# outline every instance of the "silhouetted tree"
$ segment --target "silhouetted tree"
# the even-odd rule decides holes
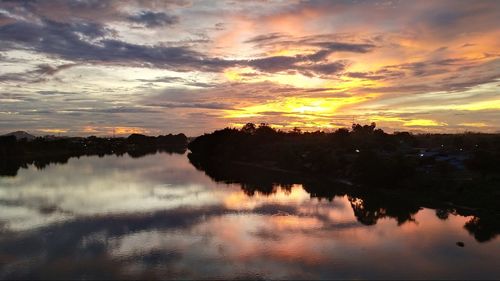
[[[243,133],[250,134],[254,134],[256,130],[256,125],[252,123],[248,123],[244,125],[241,130]]]

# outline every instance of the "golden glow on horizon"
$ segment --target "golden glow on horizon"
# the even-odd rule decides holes
[[[379,87],[383,86],[383,82],[373,80],[357,78],[348,78],[344,77],[334,80],[330,80],[317,77],[308,77],[297,73],[293,74],[281,73],[268,74],[264,75],[247,66],[246,68],[232,68],[228,69],[224,72],[224,76],[230,81],[234,81],[248,84],[266,81],[270,81],[282,85],[291,86],[304,89],[311,88],[316,88],[321,89],[321,97],[312,97],[308,92],[307,96],[291,97],[283,97],[256,104],[245,105],[235,109],[224,111],[223,119],[242,118],[247,118],[251,123],[253,118],[274,115],[283,120],[286,125],[280,125],[277,123],[269,124],[277,128],[290,129],[294,127],[299,127],[307,130],[340,128],[339,125],[332,122],[337,114],[340,112],[344,114],[348,111],[347,106],[358,104],[378,96],[375,94],[371,94],[344,96],[351,90],[366,87]],[[336,93],[342,93],[342,96],[334,97],[328,97]],[[230,123],[236,125],[240,125],[240,123]],[[432,122],[427,122],[427,124],[432,124]],[[402,119],[400,123],[405,122]],[[412,126],[417,123],[411,123]],[[425,120],[420,123],[424,124]]]
[[[442,122],[438,122],[434,120],[424,119],[413,119],[403,123],[403,126],[413,127],[414,126],[423,126],[427,127],[442,126],[446,126],[447,124]]]
[[[351,96],[349,97],[312,98],[308,97],[286,97],[280,100],[267,102],[267,103],[257,105],[253,105],[234,110],[226,110],[225,118],[239,118],[260,116],[264,114],[272,113],[290,115],[298,114],[305,115],[310,115],[310,119],[315,119],[314,115],[332,115],[340,108],[345,106],[362,102],[368,100],[369,96],[362,97],[360,96]]]
[[[367,121],[369,121],[378,122],[378,121],[391,123],[395,122],[396,123],[402,123],[403,126],[408,127],[432,127],[447,126],[448,124],[443,122],[435,121],[437,120],[425,119],[420,119],[402,118],[398,117],[382,116],[372,115],[374,116],[368,116]]]
[[[57,134],[64,133],[68,132],[68,129],[62,129],[58,128],[56,129],[53,128],[49,129],[39,129],[37,130],[45,133]]]
[[[299,128],[304,131],[315,131],[319,129],[323,130],[336,129],[349,126],[344,126],[340,125],[332,124],[333,118],[325,118],[324,120],[316,119],[313,121],[305,119],[304,121],[287,121],[283,124],[272,123],[268,124],[268,125],[277,130],[289,131],[295,128]],[[228,127],[236,128],[238,129],[243,127],[247,123],[230,123]],[[287,117],[292,117],[288,115]],[[300,116],[293,116],[298,117]]]
[[[300,114],[283,114],[284,117],[291,117],[300,119],[303,121],[286,121],[283,125],[278,123],[269,123],[270,126],[276,129],[290,130],[297,127],[302,129],[305,131],[315,131],[319,129],[328,129],[349,128],[351,121],[344,122],[344,124],[332,123],[335,119],[335,115],[329,116],[316,116],[313,114],[308,115]],[[397,117],[389,117],[372,115],[372,116],[363,117],[361,121],[358,117],[354,122],[366,123],[375,122],[379,124],[392,124],[396,126],[402,126],[411,128],[420,127],[443,127],[448,125],[447,123],[429,119],[404,119]],[[460,126],[479,127],[487,127],[488,125],[481,123],[461,123]],[[239,128],[243,127],[246,123],[230,123],[229,127]]]
[[[97,133],[100,131],[95,127],[90,126],[86,126],[83,128],[83,132],[88,133]]]
[[[131,134],[135,133],[139,134],[143,134],[147,132],[145,129],[137,127],[115,127],[114,130],[115,134],[119,135],[126,134]]]
[[[82,131],[87,134],[94,134],[111,136],[112,135],[127,135],[135,133],[140,134],[145,134],[149,132],[149,131],[143,128],[137,127],[126,127],[120,126],[116,127],[102,126],[104,127],[92,126],[86,126],[84,127],[83,127]]]
[[[500,100],[489,100],[491,101],[486,101],[474,102],[467,104],[452,106],[451,107],[455,109],[462,110],[474,111],[485,110],[496,109],[500,109]]]
[[[466,122],[468,123],[463,123],[457,124],[461,126],[472,127],[480,127],[478,128],[488,127],[488,125],[482,122]]]

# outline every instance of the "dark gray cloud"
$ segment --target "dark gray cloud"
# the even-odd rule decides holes
[[[4,99],[16,101],[21,102],[36,102],[37,100],[33,95],[25,93],[0,93],[0,99]],[[7,106],[3,105],[3,110],[6,109],[8,109]]]
[[[40,95],[47,96],[60,96],[73,95],[76,93],[70,92],[52,91],[37,91],[36,93]]]
[[[318,64],[314,64],[308,67],[306,67],[306,69],[316,74],[327,75],[325,76],[337,74],[342,71],[346,68],[346,62],[337,61],[336,62],[330,63]],[[311,75],[309,76],[313,76],[315,75]]]
[[[32,23],[22,21],[0,27],[0,51],[16,47],[47,54],[54,55],[67,60],[121,64],[128,65],[154,66],[160,68],[172,68],[179,71],[199,70],[212,71],[218,71],[230,65],[234,65],[234,62],[217,59],[208,58],[197,52],[184,47],[175,47],[140,45],[128,43],[103,36],[110,35],[110,30],[99,24],[69,24],[46,20],[41,24]],[[94,39],[98,41],[93,43],[89,40]]]
[[[330,75],[334,75],[344,70],[348,62],[344,61],[338,61],[327,63],[320,63],[308,56],[303,56],[299,55],[294,57],[288,56],[276,56],[248,61],[248,65],[258,70],[265,72],[280,72],[287,71],[285,72],[295,71],[308,76]]]
[[[70,63],[68,64],[64,64],[57,66],[52,66],[48,64],[44,64],[38,65],[36,70],[34,70],[35,73],[39,73],[41,75],[54,75],[59,72],[66,69],[79,65],[74,63]]]
[[[178,102],[174,103],[155,103],[147,104],[145,105],[154,107],[171,108],[190,108],[209,109],[232,109],[231,105],[224,103],[213,102],[199,103],[189,103]]]
[[[19,82],[36,83],[48,80],[52,76],[63,70],[64,70],[75,66],[79,64],[69,63],[71,64],[63,64],[58,66],[54,66],[47,64],[41,64],[35,67],[35,69],[22,73],[7,73],[0,75],[0,83],[5,82]]]
[[[272,33],[260,35],[256,36],[244,41],[244,43],[261,43],[266,42],[273,41],[277,39],[280,39],[288,37],[288,36],[282,33],[274,32],[276,33]]]
[[[130,66],[142,66],[169,69],[176,71],[189,71],[220,72],[229,67],[238,66],[251,66],[263,72],[271,73],[285,71],[294,71],[303,73],[310,76],[315,75],[332,75],[344,69],[340,62],[326,62],[326,58],[333,52],[344,52],[365,53],[371,51],[375,46],[371,44],[361,43],[347,43],[335,41],[320,41],[315,37],[304,39],[298,39],[297,43],[304,44],[304,40],[309,40],[307,44],[320,49],[312,55],[282,56],[273,56],[250,60],[231,60],[210,56],[194,50],[187,46],[180,45],[174,46],[162,44],[154,45],[141,45],[122,41],[116,38],[116,32],[103,23],[86,19],[74,18],[70,21],[66,22],[41,17],[35,21],[20,20],[0,26],[0,50],[22,49],[50,55],[75,62],[85,62],[93,64],[114,64]],[[143,10],[137,14],[129,15],[125,18],[131,22],[149,27],[165,26],[177,23],[178,18],[163,12],[156,12],[149,10]],[[263,43],[286,37],[284,34],[272,33],[251,38],[248,42]],[[84,5],[83,9],[89,9],[89,5],[101,10],[111,10],[116,12],[116,7],[90,2]],[[40,4],[24,3],[24,10],[28,10],[40,12]],[[208,85],[196,83],[190,83],[194,86],[204,87]],[[79,3],[73,3],[70,10],[74,10],[74,6],[79,6]],[[111,20],[120,20],[111,16]],[[324,62],[318,65],[314,62]]]
[[[373,80],[387,80],[403,78],[406,74],[402,71],[395,70],[381,69],[382,70],[367,72],[349,72],[344,74],[347,76],[353,78],[357,78]]]
[[[125,113],[158,113],[158,111],[150,108],[145,107],[123,106],[119,106],[119,107],[97,108],[70,108],[63,110],[66,112],[70,112],[91,113],[102,113],[106,114]]]
[[[411,75],[415,75],[415,71],[422,76],[408,77],[410,75],[404,74],[408,79],[415,78],[406,84],[390,86],[376,87],[365,87],[355,91],[361,93],[366,92],[393,93],[398,94],[402,93],[409,94],[423,94],[431,92],[440,92],[440,91],[452,93],[468,90],[479,85],[494,83],[500,79],[500,72],[498,71],[500,63],[500,59],[489,61],[476,61],[473,67],[461,71],[456,75],[449,75],[432,83],[426,83],[421,81],[420,77],[433,75],[434,68],[425,68],[433,65],[432,61],[428,61],[419,63],[405,64],[402,68],[396,67],[387,67],[386,72],[395,71],[395,75],[402,69],[410,72]],[[465,100],[453,101],[450,95],[445,101],[457,104],[465,103]],[[348,76],[371,75],[371,73],[347,73]],[[446,73],[451,73],[455,72],[454,68],[445,68]],[[409,65],[413,66],[418,65],[417,69],[410,68],[406,69]],[[393,95],[387,95],[383,98],[391,98]],[[468,97],[467,102],[473,101]],[[387,74],[383,77],[387,80]]]
[[[500,80],[500,73],[492,73],[492,74],[480,77],[472,77],[464,81],[453,81],[444,84],[444,88],[450,91],[460,91],[464,90],[469,89],[478,85],[480,85],[494,82]]]
[[[0,13],[0,26],[3,25],[8,24],[16,21],[12,18],[2,13]]]
[[[214,87],[217,85],[214,83],[207,83],[196,81],[192,79],[187,79],[179,77],[174,77],[166,76],[164,77],[159,77],[151,79],[138,79],[135,81],[150,83],[174,83],[183,84],[187,86],[191,86],[195,87],[206,88]]]
[[[376,41],[371,38],[364,39],[366,42],[342,42],[346,40],[352,41],[354,39],[344,34],[323,34],[299,37],[294,37],[281,33],[269,33],[256,36],[244,41],[244,43],[250,43],[258,47],[270,47],[274,48],[279,47],[291,47],[295,46],[302,47],[306,46],[320,48],[318,52],[308,57],[311,59],[320,60],[334,52],[367,53],[373,51],[377,46],[371,42]]]
[[[441,73],[457,73],[454,75],[450,75],[442,80],[447,83],[450,81],[462,79],[469,80],[477,80],[479,86],[479,82],[485,80],[491,80],[500,76],[500,73],[497,68],[500,63],[500,54],[484,54],[484,57],[470,58],[461,58],[463,57],[434,60],[430,60],[401,65],[400,68],[410,70],[417,76],[428,76]]]
[[[248,65],[257,69],[261,71],[268,72],[276,72],[285,71],[293,69],[296,64],[302,61],[301,57],[294,56],[296,57],[284,56],[274,56],[258,59],[248,61]]]
[[[334,52],[347,52],[362,53],[366,53],[372,51],[375,47],[375,45],[371,44],[348,43],[339,42],[319,42],[321,43],[316,43],[316,45],[331,51]]]
[[[8,49],[22,45],[26,48],[48,53],[54,53],[58,50],[62,52],[72,47],[76,47],[79,42],[86,42],[82,37],[89,39],[94,39],[108,35],[111,31],[100,24],[87,22],[69,23],[64,23],[48,20],[44,20],[41,24],[37,23],[24,21],[17,21],[14,23],[5,25],[0,27],[0,37],[3,41],[0,44],[0,49]]]
[[[139,13],[128,17],[128,20],[134,23],[140,24],[150,28],[157,27],[173,25],[179,22],[179,17],[174,15],[169,15],[163,12],[143,11]]]
[[[23,73],[6,73],[1,75],[0,76],[0,83],[7,82],[27,82],[26,76],[25,78],[22,74]]]
[[[141,82],[156,83],[174,83],[183,82],[187,81],[183,78],[179,77],[163,76],[165,77],[159,77],[151,79],[137,79],[135,80]]]
[[[83,38],[93,39],[104,36],[107,33],[104,27],[96,24],[69,24],[56,22],[48,20],[40,24],[21,21],[0,27],[0,38],[2,41],[0,44],[0,49],[7,50],[13,48],[19,48],[53,55],[57,55],[63,58],[76,59],[84,57],[91,57],[92,52],[100,49]]]
[[[154,46],[133,44],[113,39],[111,30],[99,24],[81,23],[62,23],[46,20],[41,24],[21,22],[0,26],[0,49],[6,49],[21,45],[25,49],[58,56],[66,60],[99,63],[110,63],[134,66],[150,66],[161,68],[172,69],[178,71],[196,71],[219,72],[228,67],[239,65],[244,66],[250,66],[264,72],[277,72],[294,70],[312,75],[314,74],[331,75],[343,70],[342,63],[338,62],[316,65],[314,62],[324,59],[329,53],[339,51],[368,52],[374,46],[365,44],[355,44],[334,42],[324,45],[324,50],[319,51],[315,54],[307,56],[300,55],[296,56],[274,56],[251,60],[229,60],[208,57],[187,47]]]
[[[254,37],[244,42],[264,46],[308,46],[320,49],[312,54],[306,55],[266,57],[249,61],[248,65],[265,72],[296,71],[308,76],[327,76],[337,74],[345,69],[348,64],[348,61],[342,61],[328,62],[328,56],[336,52],[367,53],[373,51],[376,45],[367,43],[350,43],[335,41],[325,41],[325,39],[334,39],[335,35],[329,36],[323,35],[294,38],[280,33],[271,33]]]
[[[130,14],[124,7],[132,8],[133,11],[139,8],[144,11],[152,11],[170,9],[174,7],[186,6],[190,2],[186,0],[151,0],[147,1],[139,0],[108,0],[104,1],[98,0],[53,0],[49,1],[29,0],[19,1],[0,1],[0,7],[10,13],[32,21],[43,19],[47,19],[60,22],[68,22],[77,21],[102,23],[111,22],[125,22],[129,21],[129,17],[138,15],[135,13]]]

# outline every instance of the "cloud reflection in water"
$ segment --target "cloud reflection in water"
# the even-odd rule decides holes
[[[135,159],[126,156],[86,157],[71,160],[65,165],[51,165],[41,171],[31,167],[21,170],[17,176],[0,178],[0,278],[136,278],[140,279],[191,278],[388,278],[495,278],[500,274],[497,268],[500,242],[494,238],[485,243],[478,243],[463,226],[472,218],[451,214],[445,220],[438,218],[435,210],[423,208],[406,215],[396,215],[394,210],[381,208],[373,221],[369,198],[361,199],[348,194],[339,194],[328,200],[314,197],[300,184],[276,184],[271,192],[245,189],[238,183],[227,184],[214,181],[191,165],[185,155],[157,154]],[[466,248],[456,247],[455,241],[465,241]],[[368,224],[363,218],[372,218]]]

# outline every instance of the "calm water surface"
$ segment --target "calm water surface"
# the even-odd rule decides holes
[[[378,219],[369,223],[363,222],[353,211],[363,209],[363,200],[349,195],[337,196],[331,200],[312,198],[300,184],[277,186],[270,192],[250,192],[239,184],[216,183],[202,171],[196,170],[189,162],[186,155],[161,153],[137,158],[118,156],[71,158],[67,164],[53,164],[40,171],[32,166],[20,170],[16,177],[0,177],[0,278],[107,278],[160,278],[218,278],[307,279],[358,278],[429,278],[500,279],[500,242],[498,237],[479,243],[464,226],[472,217],[454,215],[436,216],[436,210],[421,208],[405,220],[397,220],[379,210],[374,214]],[[456,241],[464,241],[465,247],[456,246]]]

